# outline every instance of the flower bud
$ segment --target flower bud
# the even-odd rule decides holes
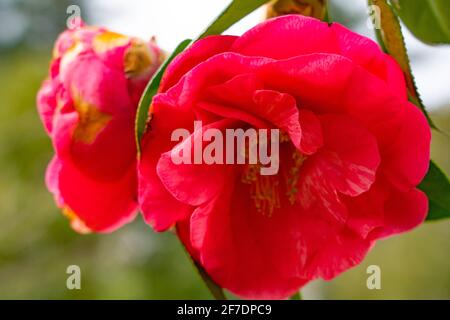
[[[77,28],[65,31],[59,37],[54,47],[49,76],[44,82],[37,96],[38,110],[45,128],[53,143],[55,155],[47,170],[47,186],[54,195],[58,204],[70,219],[74,228],[84,233],[90,230],[103,232],[110,231],[131,220],[136,214],[136,149],[134,137],[134,122],[139,99],[149,79],[162,62],[163,54],[153,39],[148,42],[109,31],[103,28],[82,25]]]

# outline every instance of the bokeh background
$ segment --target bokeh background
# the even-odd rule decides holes
[[[44,172],[52,154],[51,144],[42,127],[35,108],[35,94],[47,73],[52,44],[56,37],[65,27],[68,16],[66,10],[69,5],[76,4],[81,8],[82,18],[90,24],[104,25],[116,31],[145,38],[156,35],[159,44],[169,52],[180,40],[196,35],[230,0],[174,0],[170,1],[106,0],[73,1],[63,0],[0,0],[0,299],[184,299],[211,298],[175,236],[171,234],[155,234],[140,218],[113,234],[80,236],[71,230],[67,221],[56,208],[44,184]],[[303,289],[303,298],[311,299],[450,299],[450,220],[424,224],[412,232],[379,242],[362,264],[330,282],[317,281]],[[450,47],[431,47],[421,44],[407,33],[407,42],[419,88],[435,122],[446,131],[450,133]],[[329,0],[332,4],[331,18],[373,38],[373,31],[368,27],[365,0]],[[450,173],[450,139],[435,133],[433,144],[432,155],[446,172]],[[67,290],[66,285],[66,268],[70,265],[79,265],[82,273],[81,290]],[[368,290],[366,286],[367,267],[373,264],[381,266],[382,290]],[[227,32],[231,34],[239,34],[263,19],[264,11],[259,10]]]

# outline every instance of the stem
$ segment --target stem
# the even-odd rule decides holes
[[[175,233],[184,249],[189,259],[194,266],[204,283],[212,295],[216,300],[227,300],[227,299],[222,288],[215,282],[211,278],[199,263],[195,261],[191,254],[189,252],[184,244],[179,235],[179,230],[177,225]]]
[[[216,300],[227,300],[222,288],[215,283],[209,276],[206,272],[197,262],[193,261],[193,263],[195,266],[205,284],[209,290],[210,292]]]
[[[294,294],[294,295],[290,297],[290,300],[303,300],[302,297],[302,295],[300,291],[298,291],[298,292]]]

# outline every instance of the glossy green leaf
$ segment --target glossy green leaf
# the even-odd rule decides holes
[[[302,300],[302,296],[300,291],[296,293],[290,297],[290,300]]]
[[[188,46],[192,41],[188,39],[180,43],[174,51],[166,60],[155,73],[148,83],[140,100],[137,111],[135,126],[135,130],[136,142],[138,150],[138,154],[140,154],[140,142],[143,135],[146,129],[149,109],[153,98],[157,92],[164,73],[167,67],[174,58]]]
[[[193,263],[202,279],[205,284],[212,295],[216,300],[227,300],[227,299],[224,292],[222,288],[213,281],[207,273],[199,264],[194,261],[191,263]]]
[[[401,68],[404,74],[408,91],[410,101],[420,108],[426,117],[430,125],[433,129],[437,129],[437,128],[430,117],[420,97],[410,65],[410,62],[402,31],[399,20],[390,4],[389,4],[387,0],[369,0],[369,5],[374,5],[378,7],[380,11],[380,24],[381,30],[377,30],[377,39],[385,51],[395,59]]]
[[[198,38],[199,39],[211,35],[220,34],[249,14],[271,0],[234,0],[206,29]]]
[[[408,28],[417,38],[426,43],[433,44],[450,44],[450,0],[393,0],[392,3],[396,13],[400,16],[401,19]]]
[[[200,277],[213,297],[217,300],[227,300],[227,298],[222,288],[213,280],[211,278],[199,263],[196,262],[190,254],[186,247],[182,241],[180,241],[180,242],[184,249],[184,251],[197,272]]]
[[[429,170],[425,178],[419,186],[419,190],[420,189],[425,192],[429,199],[429,213],[426,221],[437,220],[446,218],[450,218],[450,183],[444,172],[431,160]]]

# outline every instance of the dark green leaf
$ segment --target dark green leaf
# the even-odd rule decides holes
[[[302,296],[300,291],[296,293],[290,297],[290,300],[302,300]]]
[[[419,186],[419,190],[420,189],[425,192],[429,199],[429,213],[426,221],[437,220],[446,218],[450,218],[450,184],[448,179],[443,171],[431,160],[429,170],[425,178]]]
[[[180,240],[180,243],[183,247],[185,252],[192,264],[195,268],[202,280],[212,295],[216,300],[227,300],[227,298],[222,288],[214,282],[200,264],[196,262],[190,254],[186,247],[184,243]],[[178,228],[176,234],[178,235]]]
[[[433,44],[450,44],[450,0],[395,0],[391,2],[396,12],[408,28],[417,38],[426,43]]]
[[[271,0],[234,0],[207,28],[204,32],[202,32],[198,39],[211,35],[220,34],[249,14],[264,4]]]
[[[147,85],[142,96],[141,97],[137,111],[135,126],[136,144],[137,142],[138,153],[140,153],[140,142],[146,128],[147,122],[148,117],[149,117],[148,113],[152,100],[154,96],[157,92],[164,73],[167,67],[174,58],[188,46],[192,40],[188,39],[180,43],[174,51],[166,60],[155,73]]]
[[[227,300],[222,288],[213,281],[207,273],[199,264],[194,261],[193,260],[193,264],[194,264],[202,279],[206,285],[210,292],[216,300]]]
[[[394,58],[401,68],[404,74],[409,95],[410,101],[420,108],[425,115],[431,127],[437,129],[426,110],[426,109],[420,97],[410,65],[410,62],[405,43],[400,23],[392,8],[389,4],[387,0],[369,0],[369,4],[377,6],[380,10],[381,26],[381,30],[377,30],[377,39],[386,52]]]

